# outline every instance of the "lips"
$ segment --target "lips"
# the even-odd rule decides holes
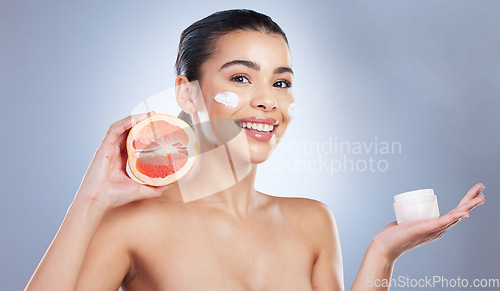
[[[238,126],[244,129],[246,134],[251,137],[261,141],[268,141],[273,137],[275,129],[278,127],[278,120],[271,118],[264,117],[260,116],[253,116],[255,117],[250,117],[237,120],[234,121]]]
[[[246,122],[257,123],[260,123],[272,125],[278,125],[278,120],[277,120],[273,118],[269,118],[261,116],[254,116],[252,117],[243,118],[236,121]]]

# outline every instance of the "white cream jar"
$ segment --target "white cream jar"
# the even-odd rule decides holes
[[[439,217],[439,210],[436,196],[434,193],[433,189],[423,189],[403,193],[394,196],[394,207],[397,223],[400,224],[411,221],[430,219]]]

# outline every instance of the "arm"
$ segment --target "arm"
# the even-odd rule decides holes
[[[150,197],[159,197],[167,187],[151,187],[139,184],[130,179],[125,172],[126,150],[124,146],[128,130],[139,121],[145,118],[146,113],[125,118],[113,124],[110,128],[97,151],[83,179],[79,189],[67,213],[59,230],[33,275],[25,290],[75,290],[79,279],[81,269],[87,256],[88,249],[105,214],[114,208],[128,203],[132,201]]]
[[[71,205],[58,232],[38,266],[29,283],[25,290],[74,290],[81,266],[85,258],[85,254],[100,221],[104,215],[104,211],[91,203],[77,199]]]
[[[344,291],[343,267],[341,250],[338,232],[336,222],[333,215],[326,205],[319,202],[312,216],[313,221],[311,223],[314,229],[313,234],[316,247],[317,257],[313,267],[312,282],[313,290],[318,291]]]
[[[351,289],[352,291],[371,290],[375,291],[390,290],[386,285],[391,279],[395,261],[384,257],[383,253],[374,246],[376,245],[372,242],[368,248],[362,261],[362,263]]]
[[[78,282],[76,290],[80,291],[93,290],[117,290],[123,282],[126,282],[136,274],[132,251],[133,242],[136,241],[133,236],[137,236],[137,221],[140,221],[140,212],[134,211],[137,205],[133,204],[112,210],[103,218],[87,250],[85,259],[81,267],[78,278]]]

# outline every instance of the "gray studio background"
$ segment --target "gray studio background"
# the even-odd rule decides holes
[[[294,89],[299,111],[283,142],[269,161],[260,167],[256,188],[273,195],[308,197],[325,202],[336,216],[342,245],[346,286],[350,287],[372,236],[394,219],[392,195],[415,189],[434,188],[442,214],[454,208],[466,191],[477,182],[484,182],[487,202],[436,242],[405,254],[397,262],[394,275],[418,279],[427,276],[442,276],[447,279],[481,279],[500,278],[499,150],[500,146],[500,1],[312,1],[300,2],[258,0],[246,7],[268,14],[282,26],[289,38],[296,75]],[[19,290],[24,287],[57,230],[88,166],[109,125],[129,114],[136,105],[148,97],[173,86],[176,50],[180,32],[191,23],[215,11],[235,7],[235,1],[196,1],[171,3],[167,1],[2,1],[0,5],[0,137],[1,168],[0,183],[0,290]],[[334,146],[377,145],[382,148],[384,142],[399,145],[399,150],[388,152],[334,152]],[[376,167],[363,169],[371,159]],[[431,290],[447,289],[437,286]]]

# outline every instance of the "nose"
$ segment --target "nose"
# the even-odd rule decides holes
[[[273,92],[272,88],[259,88],[253,92],[253,97],[251,103],[252,107],[254,107],[260,109],[264,111],[271,111],[276,110],[277,106],[277,101]]]

